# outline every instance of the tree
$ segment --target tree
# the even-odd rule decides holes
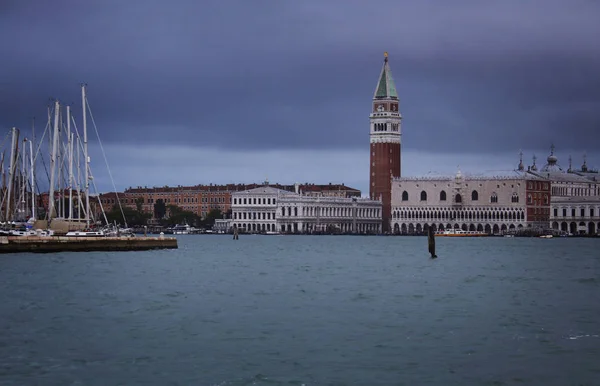
[[[186,211],[175,205],[168,205],[167,209],[169,213],[169,217],[162,220],[161,224],[171,226],[183,223],[187,223],[189,225],[197,225],[200,219],[196,214],[190,211]]]
[[[156,219],[162,219],[165,217],[167,209],[165,203],[162,199],[159,199],[155,202],[154,207],[154,215]]]
[[[137,211],[141,213],[142,212],[142,208],[144,201],[145,200],[141,197],[139,197],[135,199],[135,202]]]
[[[210,228],[215,225],[214,224],[216,219],[221,219],[223,218],[223,214],[220,209],[211,209],[207,214],[203,222],[205,227]]]
[[[123,219],[123,213],[126,220],[128,226],[141,226],[146,225],[149,218],[150,218],[150,214],[144,213],[128,207],[123,207],[123,212],[122,214],[119,207],[116,204],[110,211],[106,212],[106,216],[109,223],[111,224],[116,222],[118,224],[125,225]]]

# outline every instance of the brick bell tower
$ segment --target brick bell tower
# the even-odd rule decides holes
[[[399,111],[399,99],[388,61],[388,53],[384,52],[384,62],[375,91],[370,119],[370,198],[375,199],[382,199],[383,206],[382,210],[383,232],[388,232],[390,228],[391,212],[391,183],[392,177],[401,177],[401,115]]]

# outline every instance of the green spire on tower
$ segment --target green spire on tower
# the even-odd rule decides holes
[[[380,75],[378,84],[375,93],[374,98],[377,99],[387,98],[398,99],[396,88],[388,62],[388,54],[386,51],[384,54],[384,64]]]

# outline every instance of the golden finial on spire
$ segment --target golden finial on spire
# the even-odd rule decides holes
[[[386,50],[384,53],[384,57],[387,58],[388,57],[388,53]]]

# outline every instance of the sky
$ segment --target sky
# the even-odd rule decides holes
[[[505,0],[501,1],[445,0],[400,1],[324,0],[287,1],[273,0],[181,0],[170,2],[154,0],[52,0],[1,0],[0,5],[0,135],[16,125],[26,136],[35,117],[36,134],[42,132],[47,122],[47,107],[54,98],[73,106],[76,121],[81,125],[80,83],[84,83],[104,151],[100,151],[94,132],[90,143],[92,168],[99,191],[145,186],[270,182],[344,183],[368,194],[369,162],[369,116],[372,98],[386,51],[399,95],[402,120],[402,176],[416,176],[431,173],[474,173],[515,169],[521,149],[527,165],[535,153],[539,167],[544,164],[552,142],[563,167],[571,154],[575,168],[580,166],[586,152],[589,167],[600,165],[600,46],[596,40],[600,33],[600,0]],[[104,161],[104,153],[110,167],[110,175]]]

